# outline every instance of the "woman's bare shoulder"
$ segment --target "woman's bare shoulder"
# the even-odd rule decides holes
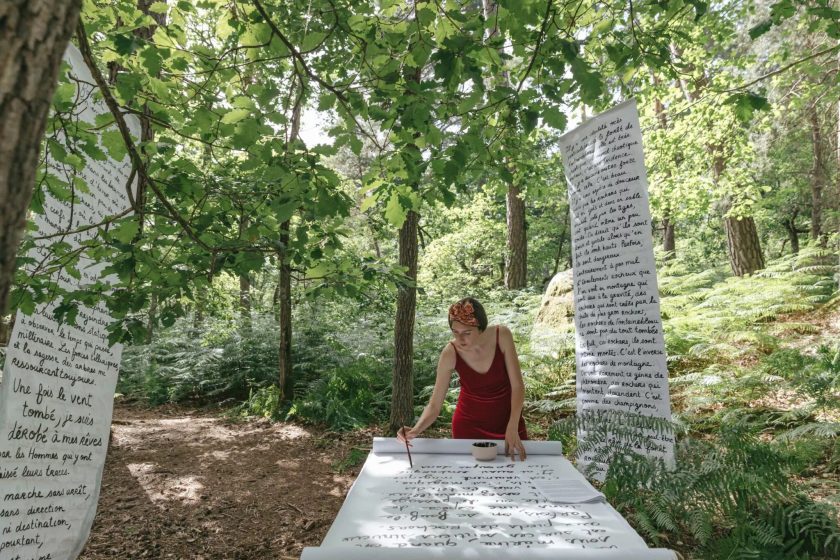
[[[499,342],[502,347],[511,346],[513,345],[513,335],[511,330],[507,326],[503,325],[496,325],[498,332]]]
[[[451,364],[453,368],[456,360],[456,352],[453,344],[450,342],[445,345],[441,352],[439,361],[443,364]]]

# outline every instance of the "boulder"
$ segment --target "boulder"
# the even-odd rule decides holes
[[[569,270],[558,272],[551,280],[541,301],[539,310],[536,316],[531,335],[531,347],[537,354],[556,354],[564,347],[570,344],[574,346],[574,308],[573,285],[573,270]]]

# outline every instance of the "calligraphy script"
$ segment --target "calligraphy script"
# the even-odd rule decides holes
[[[531,548],[613,548],[646,546],[640,538],[608,504],[559,504],[550,502],[534,487],[533,480],[556,480],[564,476],[581,477],[563,457],[542,456],[513,464],[502,458],[486,465],[452,455],[420,455],[412,468],[398,466],[386,456],[370,458],[324,544],[372,548],[481,547],[526,549]]]
[[[95,513],[101,474],[107,448],[114,393],[122,348],[108,345],[108,326],[112,320],[104,307],[80,307],[74,324],[60,324],[53,319],[56,303],[40,305],[30,317],[18,312],[8,348],[3,379],[0,385],[0,558],[19,560],[56,560],[76,557],[85,542]],[[78,231],[80,227],[97,223],[124,210],[130,162],[88,161],[79,173],[59,164],[48,164],[48,172],[72,180],[75,172],[88,184],[87,192],[80,192],[74,205],[45,195],[44,214],[34,218],[40,235],[64,234],[58,238],[76,248],[87,237],[97,234],[95,228]],[[79,279],[59,272],[56,281],[71,290],[98,282],[105,264],[82,260]],[[94,114],[107,111],[101,102],[93,102],[89,91],[79,97],[89,102],[78,108],[77,118],[92,118]],[[87,71],[79,53],[71,45],[66,56],[74,72]],[[33,251],[36,260],[46,257],[53,238],[41,240]],[[80,87],[89,88],[90,78],[80,74]]]
[[[658,291],[652,247],[652,234],[641,137],[635,103],[628,103],[592,119],[561,140],[572,215],[578,412],[611,411],[670,419],[670,403]],[[667,431],[640,430],[630,443],[638,452],[670,461],[673,455],[674,436]],[[583,464],[591,461],[602,448],[596,445],[583,456]]]

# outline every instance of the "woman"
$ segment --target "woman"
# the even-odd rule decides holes
[[[452,305],[449,310],[449,323],[454,339],[445,346],[440,355],[434,389],[429,402],[414,427],[407,431],[403,427],[397,434],[399,441],[409,441],[419,435],[433,423],[439,415],[450,381],[452,370],[458,371],[461,389],[452,422],[452,437],[458,439],[505,439],[505,453],[514,460],[517,453],[525,461],[526,454],[522,440],[528,438],[524,421],[521,415],[524,402],[524,383],[511,331],[507,327],[498,325],[488,328],[486,312],[480,303],[472,298],[465,298]]]

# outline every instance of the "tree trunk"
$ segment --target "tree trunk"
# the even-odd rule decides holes
[[[413,284],[399,287],[397,298],[397,306],[394,331],[394,343],[395,349],[391,409],[389,425],[392,434],[402,427],[413,423],[413,337],[416,302],[416,288]],[[420,214],[410,210],[399,232],[399,265],[407,269],[406,275],[413,283],[416,279],[417,273],[418,245],[417,232]]]
[[[251,319],[251,284],[249,276],[246,274],[239,274],[239,303],[241,318],[247,326]]]
[[[555,259],[553,270],[549,279],[547,280],[550,281],[559,271],[559,265],[561,258],[570,219],[570,213],[566,212],[564,215],[563,227],[559,238],[558,247]]]
[[[507,202],[507,246],[505,268],[505,288],[510,289],[520,289],[525,287],[527,282],[527,245],[525,211],[525,204],[518,186],[512,182],[508,183]]]
[[[281,226],[280,242],[281,248],[278,252],[278,258],[280,265],[277,291],[278,295],[279,319],[279,352],[278,359],[280,397],[280,401],[291,401],[294,397],[294,382],[292,374],[292,362],[291,358],[292,342],[292,315],[291,292],[291,263],[288,252],[290,220],[286,220]]]
[[[823,192],[826,183],[825,174],[825,164],[823,160],[824,146],[816,103],[809,108],[809,122],[811,129],[811,134],[813,154],[811,174],[811,213],[810,238],[818,242],[822,235],[822,222]]]
[[[740,219],[733,217],[724,217],[724,228],[726,232],[729,261],[734,275],[743,276],[764,268],[764,261],[755,223],[752,217],[744,217]]]
[[[146,330],[146,344],[151,344],[153,338],[156,320],[156,314],[158,302],[158,296],[156,291],[151,293]]]
[[[7,346],[9,342],[11,335],[15,322],[16,315],[14,314],[4,317],[0,315],[0,346]]]
[[[667,197],[664,197],[666,206],[664,211],[663,226],[663,249],[665,253],[665,260],[671,260],[676,256],[675,249],[675,229],[668,203]],[[654,101],[654,108],[660,128],[664,131],[668,129],[668,119],[664,104],[658,97]],[[655,72],[653,74],[653,81],[658,86],[660,82]],[[669,169],[665,174],[666,178],[671,178],[671,172]]]
[[[292,373],[292,302],[291,281],[292,269],[289,251],[291,219],[281,223],[278,255],[279,265],[279,274],[277,292],[279,311],[279,342],[278,365],[280,396],[280,401],[291,401],[294,397],[294,381]],[[299,138],[300,120],[303,97],[303,83],[292,111],[291,127],[288,138],[288,146]]]
[[[511,179],[507,184],[506,221],[507,233],[505,261],[503,274],[505,288],[510,289],[520,289],[525,287],[527,282],[527,245],[525,211],[525,206],[519,186],[514,183],[515,179]],[[496,0],[483,0],[483,13],[486,21],[496,21],[498,6]],[[498,82],[508,85],[509,77],[507,71],[502,71],[498,78]],[[499,26],[495,25],[487,32],[487,38],[490,39],[499,33]],[[513,175],[514,168],[507,161],[503,163]],[[501,48],[499,54],[504,54]]]
[[[667,215],[663,220],[663,249],[665,252],[665,260],[672,260],[675,256],[675,228],[674,223]]]
[[[794,210],[793,215],[781,221],[788,234],[788,238],[791,244],[791,249],[793,254],[798,254],[799,250],[799,240],[798,236],[799,232],[796,227],[795,222],[798,212]]]
[[[46,0],[36,1],[8,0],[0,3],[0,68],[0,200],[3,204],[0,208],[0,315],[5,314],[14,274],[18,247],[26,224],[26,217],[33,190],[40,149],[51,101],[57,85],[58,69],[69,40],[78,22],[81,0]]]

